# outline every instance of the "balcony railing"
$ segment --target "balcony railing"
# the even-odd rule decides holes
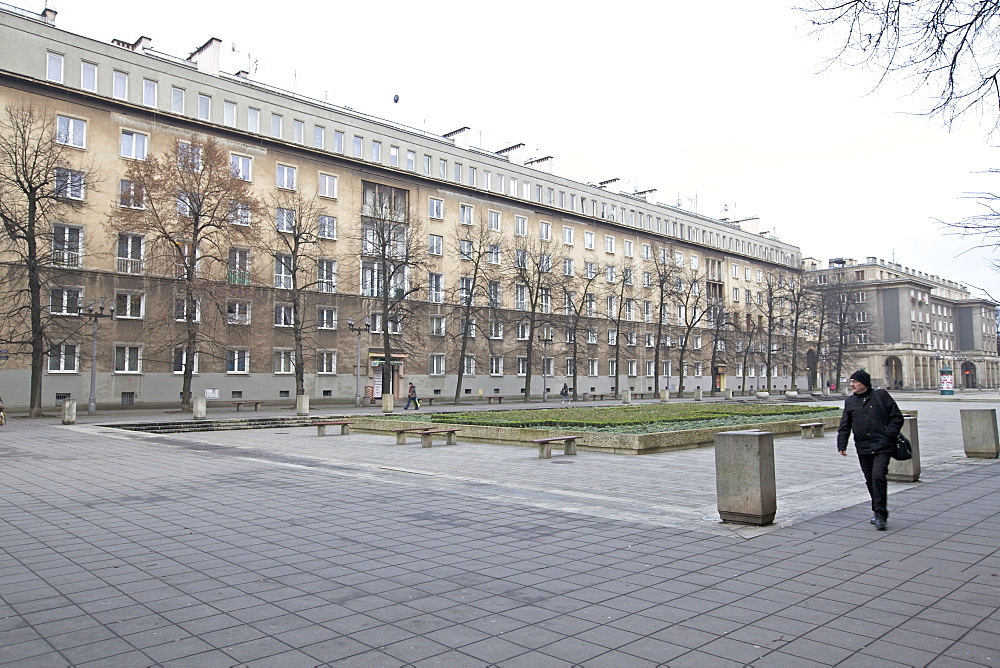
[[[81,255],[79,251],[59,250],[54,250],[52,254],[52,263],[54,266],[67,267],[81,267]]]
[[[118,273],[134,275],[141,275],[143,272],[143,261],[139,259],[126,258],[120,257],[117,260],[117,269]]]
[[[229,284],[238,285],[250,285],[250,272],[246,270],[229,270],[227,273],[227,280]]]

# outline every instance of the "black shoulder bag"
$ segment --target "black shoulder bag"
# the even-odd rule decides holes
[[[890,454],[891,458],[900,461],[906,461],[912,459],[912,447],[908,438],[899,433],[896,439],[894,452]],[[885,403],[879,390],[873,390],[873,393],[877,398],[888,418],[888,411]]]

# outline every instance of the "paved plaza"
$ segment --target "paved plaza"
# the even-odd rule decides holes
[[[395,446],[393,437],[361,433],[317,437],[315,428],[287,428],[152,436],[102,427],[110,421],[149,420],[152,414],[114,413],[63,427],[54,419],[13,418],[0,432],[0,666],[316,666],[811,666],[988,666],[1000,664],[1000,461],[964,458],[958,409],[1000,407],[994,394],[972,401],[900,396],[901,408],[918,410],[923,473],[918,484],[890,483],[890,530],[878,533],[869,524],[867,496],[855,457],[837,457],[832,431],[824,439],[776,438],[778,513],[773,527],[755,528],[721,524],[716,511],[713,450],[705,448],[637,457],[581,451],[578,456],[539,460],[535,449],[482,443]]]

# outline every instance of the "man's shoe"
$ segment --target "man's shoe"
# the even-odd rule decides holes
[[[869,522],[871,525],[875,525],[876,523],[876,519],[878,519],[874,516],[871,516],[873,517],[869,520]]]
[[[882,531],[886,530],[887,526],[886,520],[881,518],[875,518],[874,523],[876,530]]]

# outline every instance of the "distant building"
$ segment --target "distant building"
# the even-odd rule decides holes
[[[985,299],[973,298],[966,286],[934,275],[868,256],[864,262],[844,258],[830,259],[824,268],[821,262],[808,258],[803,262],[807,277],[821,286],[844,286],[841,299],[859,301],[866,306],[857,316],[865,321],[851,333],[857,340],[849,342],[858,350],[856,356],[878,386],[890,389],[934,389],[939,387],[939,371],[943,367],[953,368],[955,388],[996,388],[1000,382],[1000,361],[998,357],[996,303]]]

